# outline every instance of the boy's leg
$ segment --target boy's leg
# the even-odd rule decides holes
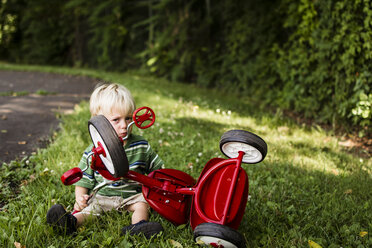
[[[73,233],[77,231],[77,227],[83,224],[83,223],[87,218],[92,216],[99,215],[102,210],[99,206],[99,204],[96,197],[92,198],[87,207],[80,212],[72,214],[71,213],[67,213],[63,206],[59,204],[54,205],[48,210],[47,215],[47,223],[52,226],[59,231],[66,231],[67,235]]]
[[[93,216],[99,216],[102,212],[111,210],[111,202],[110,197],[107,197],[99,195],[95,195],[95,196],[91,198],[88,202],[88,206],[81,211],[73,214],[77,220],[77,226],[81,226],[87,219],[92,217]]]
[[[92,216],[92,214],[80,212],[76,213],[73,215],[76,217],[77,221],[76,226],[77,224],[77,227],[81,226],[84,222],[86,220],[90,217]]]
[[[143,220],[148,221],[149,217],[149,206],[147,203],[143,202],[138,202],[128,206],[127,210],[131,212],[133,212],[132,217],[132,224],[135,224]]]

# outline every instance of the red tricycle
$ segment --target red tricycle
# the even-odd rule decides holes
[[[184,224],[189,221],[194,233],[194,239],[199,243],[203,243],[218,247],[245,247],[245,239],[237,230],[243,217],[248,197],[248,177],[246,171],[241,167],[241,163],[253,164],[261,162],[267,154],[267,144],[262,138],[250,132],[242,130],[231,130],[224,133],[220,140],[220,151],[230,159],[214,158],[206,163],[197,181],[185,172],[173,169],[160,169],[152,172],[147,176],[130,170],[122,141],[116,134],[109,121],[104,116],[100,115],[91,118],[88,123],[88,128],[94,147],[88,157],[92,156],[91,168],[98,171],[106,179],[104,183],[95,187],[94,192],[104,185],[108,184],[123,178],[133,180],[142,184],[142,191],[145,198],[151,207],[163,217],[176,225]],[[150,127],[155,121],[155,113],[149,107],[143,107],[136,110],[133,115],[133,121],[128,127],[128,134],[133,124],[142,129]],[[75,167],[62,175],[61,180],[66,185],[72,184],[81,179],[84,170]]]

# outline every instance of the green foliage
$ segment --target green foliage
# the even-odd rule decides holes
[[[73,13],[74,19],[74,23],[73,56],[74,65],[86,65],[106,69],[121,69],[131,67],[138,65],[135,59],[135,54],[145,47],[142,42],[137,41],[144,38],[141,31],[137,31],[134,25],[142,18],[143,12],[147,10],[140,5],[136,5],[130,1],[124,2],[119,0],[99,1],[77,0],[70,0],[64,5],[64,9],[68,12]]]
[[[14,56],[17,61],[28,61],[37,64],[43,63],[56,64],[66,64],[69,62],[66,56],[66,52],[69,48],[69,42],[71,39],[72,30],[68,23],[71,23],[71,18],[62,8],[63,4],[62,1],[53,2],[45,0],[38,0],[34,1],[26,1],[19,17],[19,32],[22,37],[14,42],[18,42],[18,50],[12,51]]]
[[[161,0],[130,1],[112,0],[102,1],[90,0],[46,1],[2,0],[0,11],[0,56],[11,61],[46,64],[72,65],[78,67],[91,67],[109,70],[125,70],[142,66],[155,75],[178,81],[254,95],[256,104],[263,109],[267,107],[291,110],[319,122],[331,124],[335,127],[354,128],[365,134],[370,133],[371,119],[372,29],[372,0],[324,0],[320,1],[306,0],[297,1],[283,0],[266,1],[252,0],[181,1]]]
[[[361,128],[370,126],[371,101],[368,95],[371,89],[372,53],[371,43],[372,39],[372,9],[370,1],[316,1],[306,0],[294,2],[284,0],[275,2],[249,1],[234,2],[228,1],[209,2],[205,0],[206,5],[192,1],[185,2],[173,1],[159,3],[158,18],[159,25],[154,40],[154,46],[149,49],[150,59],[148,63],[150,71],[176,80],[187,81],[194,80],[201,85],[227,88],[254,95],[262,107],[269,106],[293,110],[317,121],[350,127],[353,125]],[[168,9],[178,9],[171,13]]]
[[[371,68],[372,50],[370,45],[372,38],[372,9],[370,1],[316,1],[304,1],[293,3],[287,1],[290,11],[288,15],[296,18],[287,18],[285,28],[294,30],[288,40],[279,50],[280,57],[277,63],[280,68],[287,67],[285,73],[280,74],[284,89],[279,98],[279,106],[292,108],[308,117],[317,118],[323,121],[343,124],[348,120],[357,126],[367,126],[371,123],[360,115],[360,111],[351,111],[361,104],[360,95],[369,95],[371,84]],[[369,111],[367,105],[363,105],[365,115]]]
[[[147,13],[147,5],[134,4],[135,1],[128,1],[124,2],[119,0],[97,1],[80,0],[54,1],[37,0],[33,1],[13,0],[3,0],[4,4],[0,9],[0,13],[4,13],[0,22],[0,27],[7,27],[6,31],[0,29],[0,50],[2,57],[12,61],[25,62],[33,64],[52,64],[80,66],[87,66],[106,69],[126,69],[139,65],[135,57],[145,47],[143,42],[137,42],[146,39],[147,34],[141,30],[137,30],[134,24],[140,22]]]
[[[12,45],[14,41],[14,36],[16,36],[17,30],[19,23],[19,10],[14,4],[12,0],[8,1],[9,0],[2,0],[0,6],[0,57],[9,57],[9,49],[15,48]]]

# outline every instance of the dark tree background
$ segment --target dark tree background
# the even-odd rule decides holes
[[[356,129],[364,136],[370,131],[372,112],[371,76],[372,72],[372,0],[304,0],[300,1],[282,0],[109,0],[102,1],[96,0],[1,0],[0,15],[0,59],[18,63],[64,65],[122,71],[139,68],[145,68],[154,75],[167,77],[171,80],[195,83],[207,87],[217,87],[255,96],[258,107],[264,108],[268,106],[296,112],[315,121]]]

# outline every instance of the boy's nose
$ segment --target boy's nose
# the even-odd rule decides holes
[[[124,129],[126,129],[127,125],[127,124],[125,120],[121,120],[120,123],[120,127]]]

